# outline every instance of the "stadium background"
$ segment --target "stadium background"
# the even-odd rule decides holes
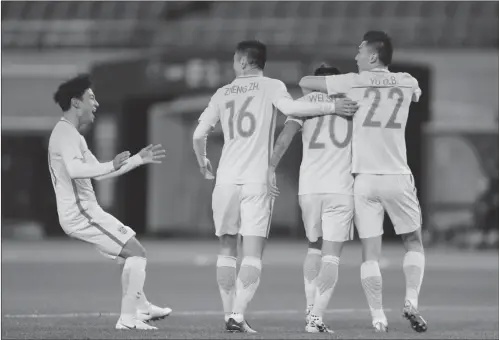
[[[191,146],[191,137],[197,118],[215,89],[232,80],[231,58],[235,44],[242,39],[258,38],[270,45],[267,74],[284,80],[295,98],[300,95],[296,82],[324,60],[337,65],[343,72],[356,70],[353,58],[362,35],[367,29],[383,29],[393,37],[395,48],[393,69],[409,71],[418,78],[424,93],[422,103],[413,106],[407,135],[409,160],[415,175],[424,212],[425,228],[428,240],[478,244],[497,243],[497,229],[490,227],[497,222],[497,123],[498,119],[497,2],[155,2],[3,1],[2,9],[2,236],[60,235],[54,197],[46,164],[46,149],[50,130],[61,114],[52,100],[52,94],[60,82],[78,72],[90,72],[93,76],[97,98],[101,104],[94,129],[87,139],[99,159],[110,159],[116,152],[126,149],[136,152],[143,144],[162,142],[169,153],[163,165],[145,167],[119,178],[96,183],[98,198],[103,206],[142,234],[211,236],[213,231],[210,210],[211,184],[204,182],[198,174]],[[303,233],[296,193],[301,141],[297,137],[278,171],[278,181],[282,194],[275,205],[272,234],[302,237]],[[217,165],[222,138],[218,129],[209,140],[209,156]],[[277,131],[282,128],[282,116]]]
[[[295,99],[301,94],[295,83],[323,60],[334,64],[345,72],[355,70],[354,56],[363,33],[370,29],[385,29],[393,38],[395,49],[393,70],[405,70],[417,77],[423,90],[422,103],[412,106],[407,137],[409,161],[416,178],[425,220],[426,266],[420,306],[429,323],[428,338],[498,339],[498,176],[498,2],[358,2],[159,2],[1,1],[2,82],[1,87],[2,174],[1,235],[2,339],[144,338],[143,333],[122,333],[112,330],[118,316],[120,296],[118,267],[82,242],[70,240],[60,229],[47,163],[47,145],[50,132],[62,113],[51,98],[59,83],[80,72],[91,72],[99,108],[95,125],[86,140],[99,159],[108,160],[125,148],[135,153],[148,142],[162,142],[168,152],[164,164],[140,168],[121,177],[94,183],[101,205],[138,231],[148,253],[146,294],[155,304],[172,306],[174,314],[157,325],[161,330],[147,334],[151,338],[228,338],[222,331],[222,310],[214,270],[217,251],[210,210],[212,184],[201,179],[190,142],[197,119],[217,87],[233,78],[231,59],[238,40],[259,38],[270,46],[266,74],[284,80]],[[303,289],[302,262],[306,249],[296,193],[302,140],[297,136],[277,172],[281,194],[276,203],[269,244],[265,252],[262,282],[247,315],[261,338],[301,339],[309,336],[303,332]],[[335,330],[343,338],[385,338],[372,333],[358,273],[362,257],[359,240],[346,244],[341,260],[340,279],[326,316]],[[399,318],[405,283],[401,268],[404,249],[388,227],[380,266],[383,273],[384,303],[390,322],[390,338],[422,338]],[[208,140],[208,153],[214,165],[218,164],[222,139],[219,128]],[[276,134],[282,129],[282,116]]]

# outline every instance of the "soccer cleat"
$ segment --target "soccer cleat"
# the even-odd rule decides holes
[[[412,329],[419,333],[426,332],[427,330],[427,323],[421,316],[418,310],[408,301],[406,301],[403,310],[403,314],[402,316],[408,320],[409,320]]]
[[[146,310],[137,310],[137,314],[136,315],[137,319],[142,321],[145,322],[154,321],[163,319],[170,315],[172,313],[172,309],[167,307],[163,308],[154,305],[149,303],[148,309]]]
[[[387,324],[384,323],[380,321],[376,321],[378,322],[373,323],[373,326],[375,330],[375,332],[388,332],[388,328]]]
[[[233,318],[229,318],[229,319],[226,324],[226,331],[236,333],[258,333],[253,329],[252,329],[250,325],[244,320],[242,322],[238,322]]]
[[[114,327],[118,330],[157,330],[157,327],[151,326],[140,320],[134,319],[129,320],[125,320],[121,317],[117,322],[116,326]]]
[[[311,333],[334,333],[334,331],[328,328],[324,323],[324,322],[310,318],[309,321],[306,326],[305,331]]]

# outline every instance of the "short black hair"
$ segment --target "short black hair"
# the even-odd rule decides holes
[[[257,40],[245,40],[247,41],[242,41],[237,45],[236,50],[239,54],[244,54],[247,58],[250,65],[254,65],[261,70],[265,69],[264,68],[266,63],[266,59],[267,49],[265,44]]]
[[[369,46],[375,49],[378,54],[378,58],[385,66],[389,66],[392,62],[393,48],[392,44],[391,39],[388,34],[382,31],[369,31],[364,34],[363,41],[366,41]]]
[[[332,66],[326,63],[322,63],[314,72],[314,76],[320,76],[337,75],[341,74],[341,73],[338,68]]]
[[[63,112],[65,112],[69,110],[71,106],[71,99],[74,98],[82,99],[82,97],[86,90],[90,89],[92,85],[89,74],[81,74],[69,80],[68,80],[60,85],[59,86],[53,97],[54,101],[60,106]]]

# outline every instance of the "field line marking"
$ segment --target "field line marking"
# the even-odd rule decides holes
[[[71,313],[49,314],[6,314],[2,316],[5,318],[31,319],[42,318],[81,318],[104,317],[117,317],[121,314],[108,312],[98,313],[83,313]],[[499,311],[499,306],[428,306],[419,308],[422,311],[445,311],[450,312],[457,311],[462,312],[485,311]],[[174,316],[220,316],[224,314],[223,311],[207,310],[209,311],[180,311],[171,313]],[[304,314],[304,310],[262,310],[258,311],[250,311],[246,314],[255,315],[274,315],[285,314],[289,315],[298,314]],[[365,308],[353,308],[349,309],[336,309],[326,310],[325,313],[330,314],[345,314],[363,312],[369,312],[369,309]],[[396,312],[396,309],[385,308],[385,312]]]

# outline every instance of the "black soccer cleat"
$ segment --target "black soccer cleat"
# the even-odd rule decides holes
[[[402,316],[410,322],[411,328],[415,331],[419,333],[426,332],[427,330],[427,323],[422,317],[417,309],[413,307],[413,305],[408,301],[406,301],[403,311],[403,312]]]
[[[234,321],[236,320],[230,317],[226,324],[226,330],[227,332],[238,333],[258,333],[253,329],[252,329],[250,325],[244,320],[241,322]]]

